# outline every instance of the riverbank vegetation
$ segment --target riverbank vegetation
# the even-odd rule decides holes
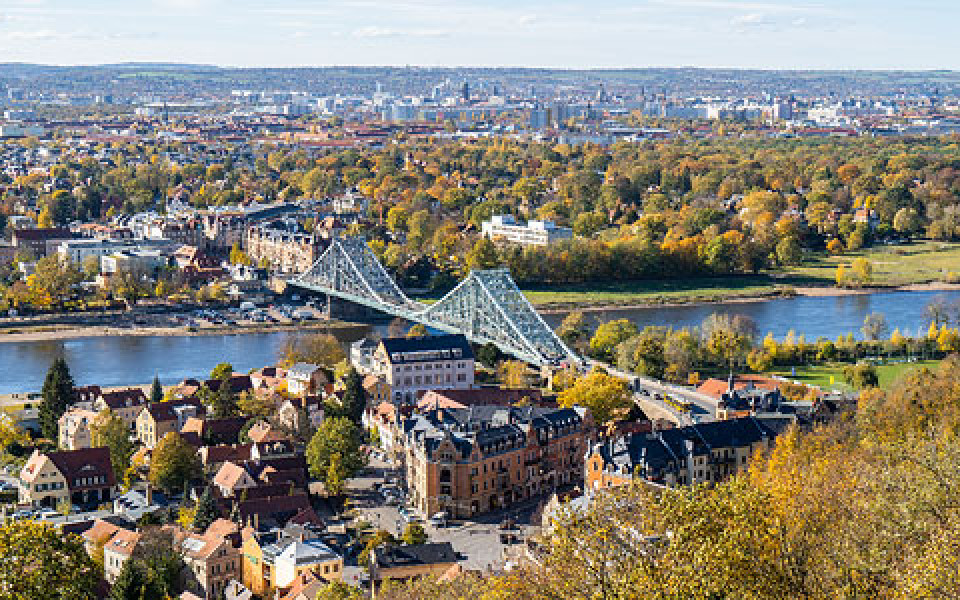
[[[866,316],[858,339],[851,333],[838,335],[834,340],[823,338],[809,340],[791,331],[780,341],[769,333],[761,339],[753,321],[747,317],[712,314],[697,328],[673,328],[665,326],[648,326],[641,330],[627,319],[615,319],[591,328],[581,312],[570,313],[557,329],[557,333],[567,344],[591,358],[611,364],[624,371],[685,384],[696,384],[707,376],[725,376],[734,371],[778,374],[823,387],[860,388],[886,384],[912,365],[932,364],[950,354],[960,352],[960,328],[950,328],[949,323],[960,323],[960,306],[947,304],[942,298],[935,298],[926,309],[931,319],[929,329],[916,336],[909,336],[896,329],[891,332],[883,315],[876,312]]]

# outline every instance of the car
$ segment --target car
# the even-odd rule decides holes
[[[438,512],[430,517],[427,522],[432,526],[438,528],[445,527],[448,519],[447,513],[443,512]]]
[[[38,516],[40,520],[48,520],[59,517],[63,516],[62,514],[54,510],[50,509],[45,509],[40,512]]]
[[[17,486],[9,482],[5,481],[0,481],[0,491],[11,491],[17,489]]]
[[[33,510],[27,509],[21,509],[11,514],[11,518],[15,520],[20,520],[33,518],[35,514]]]

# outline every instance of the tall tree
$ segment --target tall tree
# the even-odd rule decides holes
[[[238,412],[236,396],[233,392],[231,384],[231,378],[228,376],[220,380],[219,386],[216,392],[212,394],[212,403],[213,413],[215,417],[220,418],[235,416]]]
[[[107,600],[142,600],[145,598],[144,593],[148,585],[147,575],[142,565],[139,560],[132,558],[125,561],[118,576],[112,585]]]
[[[163,389],[161,385],[157,376],[155,375],[150,391],[149,398],[150,403],[157,403],[162,401],[163,397]]]
[[[210,525],[220,517],[220,510],[214,498],[210,487],[208,485],[199,498],[196,505],[193,520],[193,526],[194,530],[201,532],[205,531]]]
[[[74,382],[65,359],[61,356],[56,358],[49,369],[42,388],[43,399],[39,408],[39,418],[43,435],[47,438],[53,440],[57,440],[58,421],[75,398]]]
[[[362,377],[356,369],[351,367],[344,379],[344,383],[345,387],[342,402],[343,414],[355,424],[360,425],[363,413],[366,407],[366,393],[363,387],[362,381]]]

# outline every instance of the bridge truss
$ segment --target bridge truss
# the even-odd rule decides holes
[[[461,333],[474,343],[493,343],[504,352],[527,362],[541,366],[558,366],[562,364],[582,364],[582,359],[570,350],[547,325],[519,289],[506,269],[475,270],[455,288],[436,303],[429,305],[410,300],[389,275],[364,240],[358,237],[336,238],[309,270],[290,280],[290,284],[339,298],[450,333]]]

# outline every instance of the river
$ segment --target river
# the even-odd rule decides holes
[[[204,377],[218,362],[230,362],[237,371],[247,371],[276,361],[291,332],[197,336],[94,337],[65,340],[0,343],[0,394],[39,390],[51,360],[59,354],[65,355],[77,385],[115,386],[148,383],[156,374],[164,384],[177,383],[186,377]],[[925,312],[927,306],[935,297],[942,297],[949,303],[960,302],[960,291],[946,292],[889,292],[849,296],[780,298],[762,301],[606,310],[588,313],[588,319],[596,322],[625,317],[641,327],[648,325],[696,326],[712,313],[749,315],[756,323],[761,336],[769,332],[782,339],[791,329],[811,340],[821,336],[835,338],[839,333],[858,335],[865,315],[875,312],[884,314],[891,329],[897,327],[905,334],[925,332],[929,322]],[[554,327],[562,320],[563,314],[544,314],[548,324]],[[387,326],[375,327],[383,335]]]

